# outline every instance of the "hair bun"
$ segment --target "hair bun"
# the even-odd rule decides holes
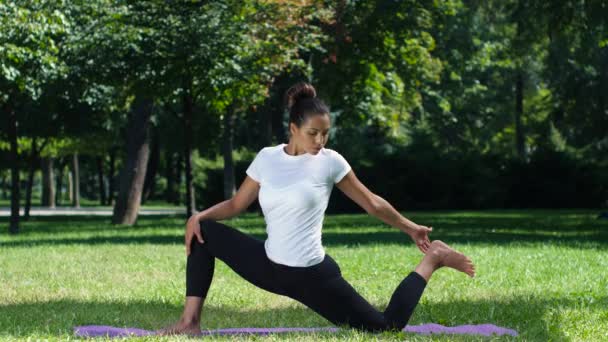
[[[316,91],[314,87],[310,83],[302,82],[298,82],[290,87],[285,94],[285,103],[288,110],[299,100],[307,98],[316,98]]]

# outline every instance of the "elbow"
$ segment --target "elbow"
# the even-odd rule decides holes
[[[238,202],[234,200],[234,196],[233,198],[226,200],[229,211],[231,217],[234,216],[238,215],[242,210],[238,204]]]

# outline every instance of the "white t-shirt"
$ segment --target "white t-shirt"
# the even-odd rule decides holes
[[[290,266],[310,266],[321,262],[325,255],[321,239],[321,233],[324,215],[334,183],[338,182],[352,169],[344,157],[334,150],[324,148],[316,155],[307,153],[295,156],[287,154],[284,150],[285,143],[276,146],[266,147],[260,150],[246,171],[247,175],[260,184],[258,199],[263,212],[268,236],[265,242],[265,248],[268,258],[274,262]]]

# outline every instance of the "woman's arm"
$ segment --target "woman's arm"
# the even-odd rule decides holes
[[[403,216],[387,201],[383,198],[375,194],[373,194],[376,201],[375,205],[376,209],[373,214],[384,222],[403,231],[403,232],[408,234],[420,227],[410,220]]]
[[[246,209],[255,199],[258,195],[259,189],[259,184],[248,176],[246,177],[236,194],[230,199],[219,203],[190,217],[186,225],[185,239],[186,253],[188,255],[190,254],[191,242],[195,236],[200,243],[204,243],[200,229],[200,220],[209,219],[217,221],[227,219],[235,216]]]
[[[221,202],[196,214],[197,220],[200,221],[207,219],[218,221],[231,218],[236,216],[249,207],[250,204],[257,198],[259,191],[259,184],[248,176],[246,176],[243,182],[235,195],[230,199]]]
[[[414,241],[423,252],[430,246],[430,242],[428,238],[428,233],[433,229],[419,225],[402,216],[390,203],[381,197],[373,193],[361,183],[352,170],[335,185],[351,199],[364,209],[369,214],[378,218],[389,225],[397,228],[411,236]]]
[[[218,221],[231,218],[238,214],[235,209],[231,198],[218,203],[196,214],[197,221],[202,221],[205,219],[209,219],[213,220]]]

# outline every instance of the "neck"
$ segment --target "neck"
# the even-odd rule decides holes
[[[285,152],[290,155],[296,156],[297,155],[305,154],[306,152],[295,144],[295,142],[292,142],[294,141],[290,139],[288,144],[284,147]]]

